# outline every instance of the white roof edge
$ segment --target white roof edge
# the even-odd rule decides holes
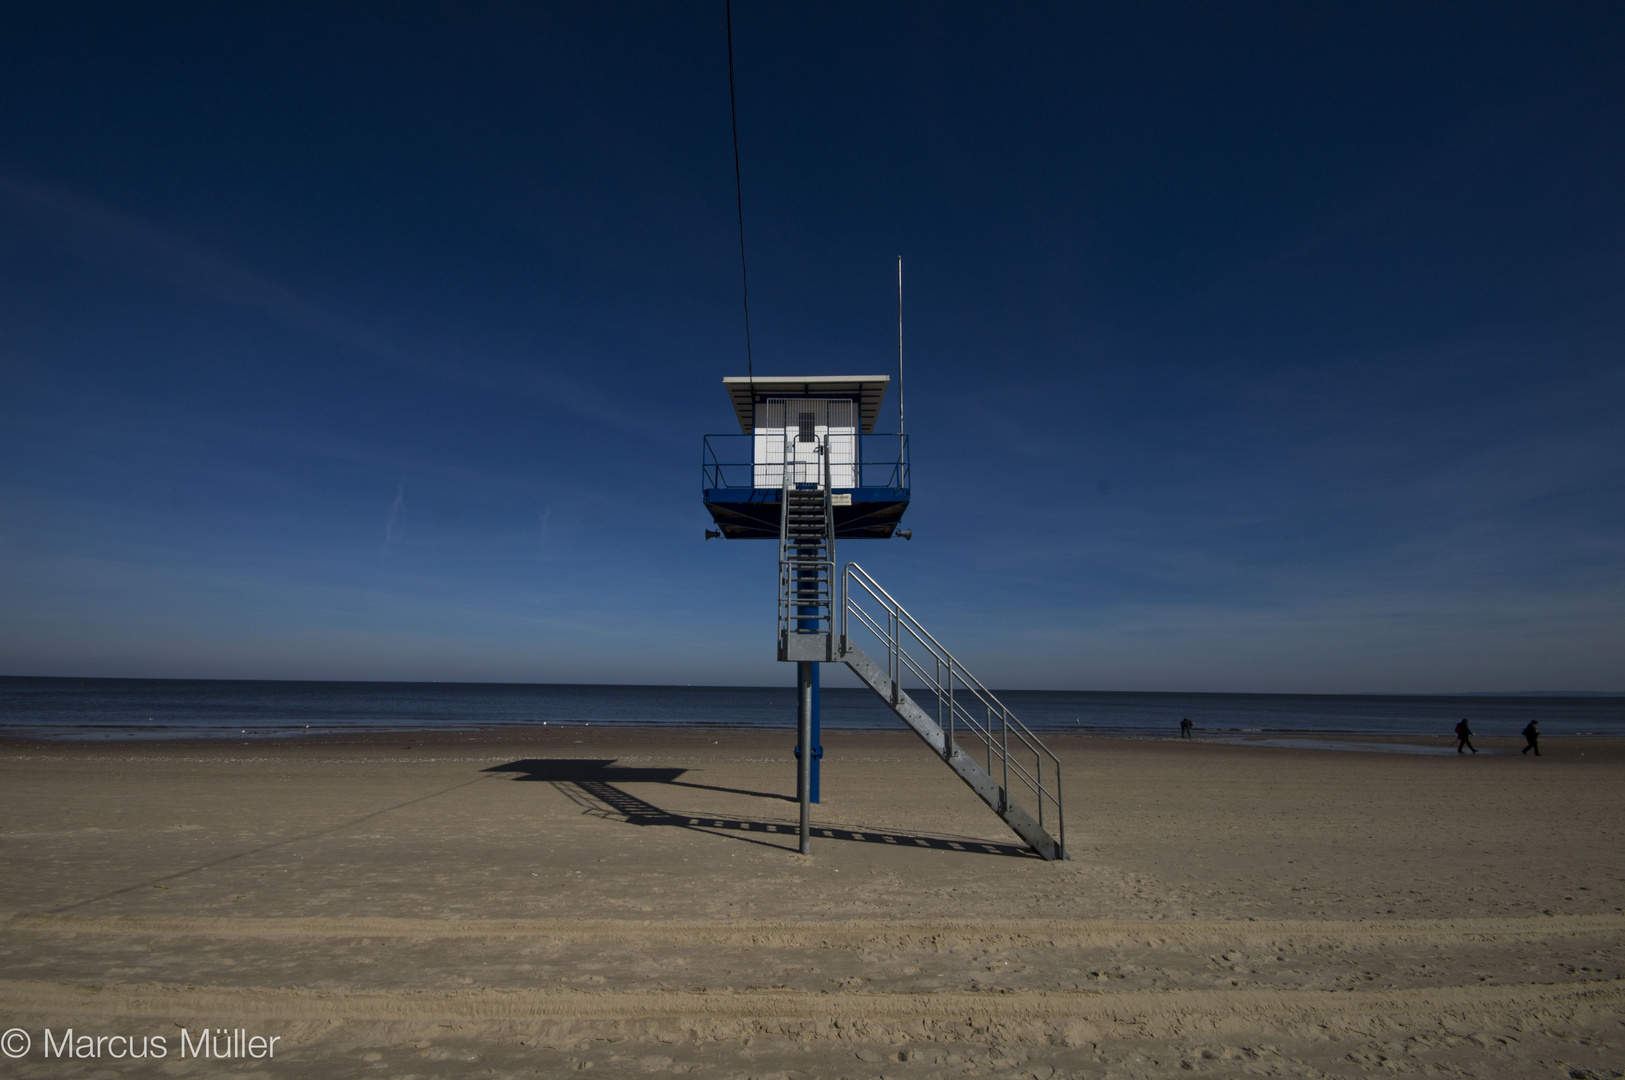
[[[727,385],[815,384],[822,383],[866,383],[889,382],[889,375],[822,375],[818,376],[729,376],[723,378],[723,382]]]
[[[747,434],[753,431],[756,395],[797,396],[820,387],[828,387],[831,392],[853,393],[859,398],[860,431],[872,434],[880,406],[890,382],[889,374],[860,375],[764,376],[725,376],[723,381],[742,431]]]

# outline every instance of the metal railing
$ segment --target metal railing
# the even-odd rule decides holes
[[[924,709],[935,703],[938,724],[946,736],[945,753],[950,754],[955,744],[965,738],[982,744],[975,751],[961,744],[962,751],[984,760],[986,769],[1008,796],[1023,803],[1022,792],[1031,795],[1039,825],[1052,833],[1064,851],[1065,843],[1059,759],[1049,749],[861,567],[848,562],[843,576],[840,630],[843,645],[856,630],[866,631],[880,643],[892,684],[901,692],[905,673],[911,675],[932,700],[916,702]]]
[[[872,487],[908,490],[911,486],[907,436],[884,435],[860,435],[855,438],[855,460],[851,465],[855,487]],[[711,434],[704,437],[702,447],[702,489],[753,488],[758,486],[755,459],[756,439],[754,435]],[[775,476],[769,487],[780,487],[779,479]],[[764,463],[776,473],[778,463]]]

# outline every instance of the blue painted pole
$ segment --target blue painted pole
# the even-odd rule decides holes
[[[797,802],[820,803],[820,766],[823,750],[821,743],[820,664],[812,662],[797,662],[798,741],[793,754],[798,762],[797,781]],[[806,745],[812,747],[808,762],[801,762]]]
[[[817,663],[810,664],[811,694],[810,741],[812,748],[812,757],[810,771],[810,803],[820,803],[820,767],[823,750],[821,742],[820,671],[821,665]]]

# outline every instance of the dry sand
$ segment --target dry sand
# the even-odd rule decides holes
[[[551,1076],[578,1069],[605,1076],[1040,1077],[1433,1075],[1495,1077],[1625,1076],[1625,745],[1613,740],[1553,740],[1538,762],[1492,740],[1476,759],[1062,737],[1072,862],[1049,865],[1020,851],[1002,825],[910,734],[829,732],[813,856],[794,853],[792,734],[550,729],[534,732],[216,744],[0,745],[0,1025],[30,1032],[31,1052],[0,1064],[0,1076]],[[163,1062],[44,1058],[44,1028],[84,1035],[165,1035]],[[181,1061],[178,1034],[207,1026],[281,1038],[272,1060]]]

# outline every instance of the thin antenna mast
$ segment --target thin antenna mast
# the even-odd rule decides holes
[[[747,351],[747,366],[752,398],[752,426],[754,429],[754,402],[753,361],[750,337],[748,306],[748,277],[746,263],[742,203],[742,186],[737,125],[737,113],[731,21],[731,0],[727,0],[725,9],[726,15],[731,117],[736,177],[736,197],[740,242],[744,316]]]
[[[903,374],[903,334],[902,311],[903,288],[902,275],[903,269],[901,255],[897,259],[898,273],[898,369],[899,373],[898,386],[899,421],[899,461],[901,462],[903,454],[904,418]]]

